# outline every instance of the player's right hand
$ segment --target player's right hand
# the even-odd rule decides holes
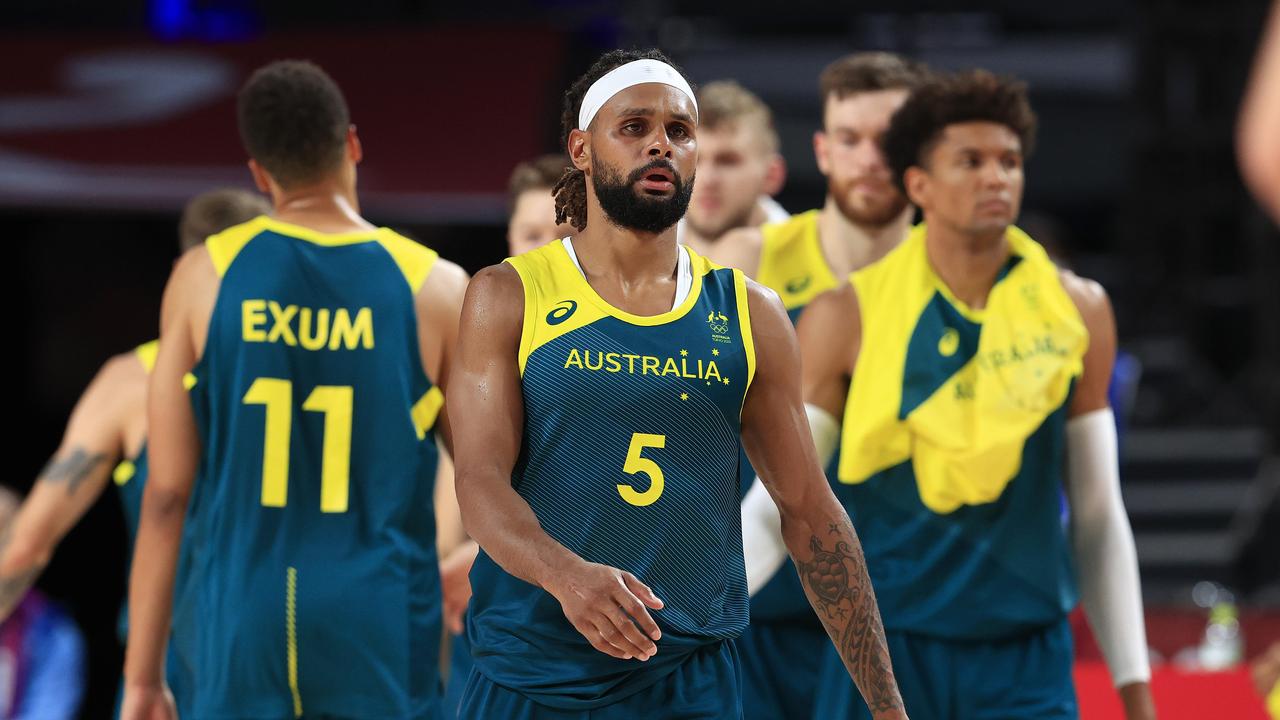
[[[126,685],[120,713],[121,720],[177,720],[178,716],[173,696],[167,686],[144,686]]]
[[[560,574],[547,589],[560,602],[566,618],[597,650],[620,659],[649,660],[657,651],[656,642],[662,635],[647,609],[661,610],[663,604],[653,591],[630,573],[610,566],[584,561],[568,572]]]

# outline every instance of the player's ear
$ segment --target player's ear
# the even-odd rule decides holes
[[[766,195],[773,196],[780,192],[784,185],[786,180],[787,174],[786,162],[782,155],[778,153],[773,153],[771,157],[767,160],[767,165],[763,190]]]
[[[928,173],[924,168],[914,165],[906,169],[903,179],[903,183],[906,188],[908,199],[916,206],[923,209],[927,206],[930,190],[930,178]]]
[[[346,135],[346,149],[350,159],[353,164],[357,164],[361,162],[363,157],[362,145],[359,139],[355,125],[351,124],[348,129]]]
[[[587,140],[587,133],[579,129],[572,129],[569,134],[567,148],[569,159],[575,168],[584,172],[590,167],[590,149]]]
[[[255,185],[260,192],[269,195],[271,194],[271,181],[269,176],[266,172],[254,159],[250,158],[247,164],[254,181]]]
[[[828,139],[824,131],[820,130],[814,132],[813,139],[813,144],[816,162],[821,173],[825,176],[830,175],[830,164],[827,160],[827,147]]]

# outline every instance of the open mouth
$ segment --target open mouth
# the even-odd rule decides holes
[[[640,182],[641,187],[646,191],[658,193],[666,193],[674,190],[674,175],[671,171],[664,168],[653,168],[645,173]]]

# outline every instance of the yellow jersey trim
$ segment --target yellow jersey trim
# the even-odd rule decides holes
[[[732,269],[739,323],[739,329],[747,364],[747,375],[746,386],[743,392],[743,400],[744,404],[753,379],[756,367],[756,353],[753,338],[749,308],[749,301],[744,273],[738,269]]]
[[[294,717],[299,719],[303,713],[303,709],[298,680],[298,652],[296,626],[296,599],[297,571],[295,567],[287,567],[286,572],[286,647],[288,682],[292,698]]]
[[[435,424],[440,411],[444,405],[444,395],[438,386],[433,386],[411,407],[411,417],[419,440],[425,439],[427,433]]]
[[[260,216],[257,220],[262,221],[262,228],[272,230],[280,234],[310,242],[317,245],[330,247],[357,244],[377,240],[386,228],[377,228],[339,233],[327,233],[302,226],[286,222],[267,216]]]
[[[825,291],[838,287],[839,280],[831,269],[823,253],[820,241],[818,223],[821,211],[815,209],[792,217],[779,223],[767,223],[761,227],[762,243],[760,262],[756,275],[756,280],[777,293],[788,311],[804,306]]]
[[[438,253],[387,228],[380,228],[375,239],[393,258],[409,285],[411,292],[416,293],[420,290],[439,258]]]
[[[218,276],[223,277],[236,257],[250,241],[268,227],[269,220],[268,216],[260,216],[245,223],[231,227],[220,233],[211,236],[205,241],[204,245],[211,258]]]
[[[112,477],[115,485],[120,486],[126,485],[136,474],[136,464],[131,460],[126,459],[121,461],[115,468],[112,474]]]
[[[570,283],[578,286],[582,297],[596,306],[607,315],[634,325],[649,327],[666,324],[680,319],[689,312],[697,301],[701,291],[702,277],[712,269],[711,264],[692,250],[685,247],[690,256],[692,272],[692,284],[689,294],[681,305],[671,310],[653,316],[641,316],[630,313],[613,306],[599,295],[573,263],[562,243],[551,243],[552,251],[563,264],[567,264],[571,270]]]
[[[158,339],[141,344],[135,348],[134,353],[148,374],[153,371],[158,353],[159,345]]]

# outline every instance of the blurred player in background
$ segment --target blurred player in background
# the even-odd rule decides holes
[[[555,206],[551,190],[569,166],[567,158],[561,154],[548,154],[518,164],[512,172],[509,184],[510,210],[507,233],[507,254],[513,257],[542,246],[553,240],[570,236],[573,231],[571,226],[555,223]]]
[[[107,361],[84,392],[71,415],[60,446],[37,479],[12,524],[0,541],[0,618],[6,617],[22,594],[45,567],[61,540],[90,508],[113,479],[119,493],[132,552],[141,500],[147,477],[146,426],[146,386],[159,344],[153,340]],[[270,207],[260,195],[240,190],[226,189],[207,192],[190,200],[183,211],[179,225],[179,248],[182,253],[200,244],[210,235],[270,211]],[[191,658],[171,651],[166,672],[181,709],[187,709]],[[126,631],[122,621],[121,641]]]
[[[813,135],[817,163],[829,182],[825,206],[777,223],[735,231],[723,241],[724,255],[779,294],[793,322],[815,296],[836,286],[848,273],[882,256],[905,236],[914,210],[892,181],[880,144],[892,114],[927,74],[922,66],[888,53],[863,53],[842,57],[826,67],[818,81],[823,105],[823,129]],[[809,717],[827,635],[811,611],[795,572],[789,566],[774,574],[763,588],[752,586],[751,624],[738,640],[743,665],[746,718]],[[754,470],[744,462],[740,479],[745,490],[754,479]]]
[[[677,226],[677,240],[713,262],[732,267],[755,262],[753,257],[735,258],[733,250],[745,245],[719,242],[731,230],[785,220],[790,216],[772,197],[781,190],[786,178],[786,169],[771,111],[756,95],[731,79],[707,83],[699,89],[697,98],[700,115],[697,181],[687,214]]]
[[[740,718],[740,675],[732,642],[748,621],[736,476],[740,441],[750,449],[780,506],[789,546],[805,571],[806,587],[851,673],[882,718],[905,718],[883,648],[877,613],[854,533],[815,460],[802,413],[793,330],[775,296],[731,269],[718,268],[676,241],[674,226],[688,206],[697,158],[698,107],[688,83],[659,52],[612,51],[601,58],[566,92],[562,126],[574,168],[556,185],[557,216],[578,228],[576,235],[480,272],[467,292],[457,370],[447,396],[457,429],[457,491],[467,529],[483,548],[472,572],[475,594],[467,622],[475,663],[460,706],[463,718]]]
[[[1021,205],[1024,157],[1032,151],[1035,122],[1023,85],[979,71],[936,78],[917,88],[895,115],[883,141],[893,176],[926,220],[882,260],[853,274],[849,284],[812,302],[799,324],[805,394],[820,458],[841,447],[836,491],[863,536],[907,710],[914,719],[973,717],[1076,718],[1071,634],[1066,617],[1080,595],[1130,719],[1154,718],[1136,554],[1119,487],[1115,421],[1106,396],[1116,345],[1113,312],[1101,286],[1055,267],[1041,246],[1012,225]],[[867,710],[827,658],[814,717],[865,718]],[[744,502],[744,519],[766,536],[772,521],[756,487]],[[1070,502],[1070,528],[1063,527],[1059,501],[1064,485]]]
[[[179,260],[166,290],[161,317],[161,346],[148,390],[151,476],[145,491],[131,580],[124,719],[169,718],[173,715],[162,672],[176,562],[190,504],[191,596],[200,620],[195,637],[198,670],[191,714],[198,717],[438,718],[440,602],[432,492],[436,466],[436,432],[449,439],[440,386],[447,377],[466,274],[432,251],[360,217],[355,185],[362,150],[341,91],[323,71],[308,62],[286,61],[263,66],[243,85],[238,100],[239,127],[256,184],[272,198],[273,213],[215,235]]]
[[[1237,140],[1238,159],[1244,179],[1258,201],[1276,222],[1280,224],[1280,2],[1274,2],[1264,31],[1242,109]]]

